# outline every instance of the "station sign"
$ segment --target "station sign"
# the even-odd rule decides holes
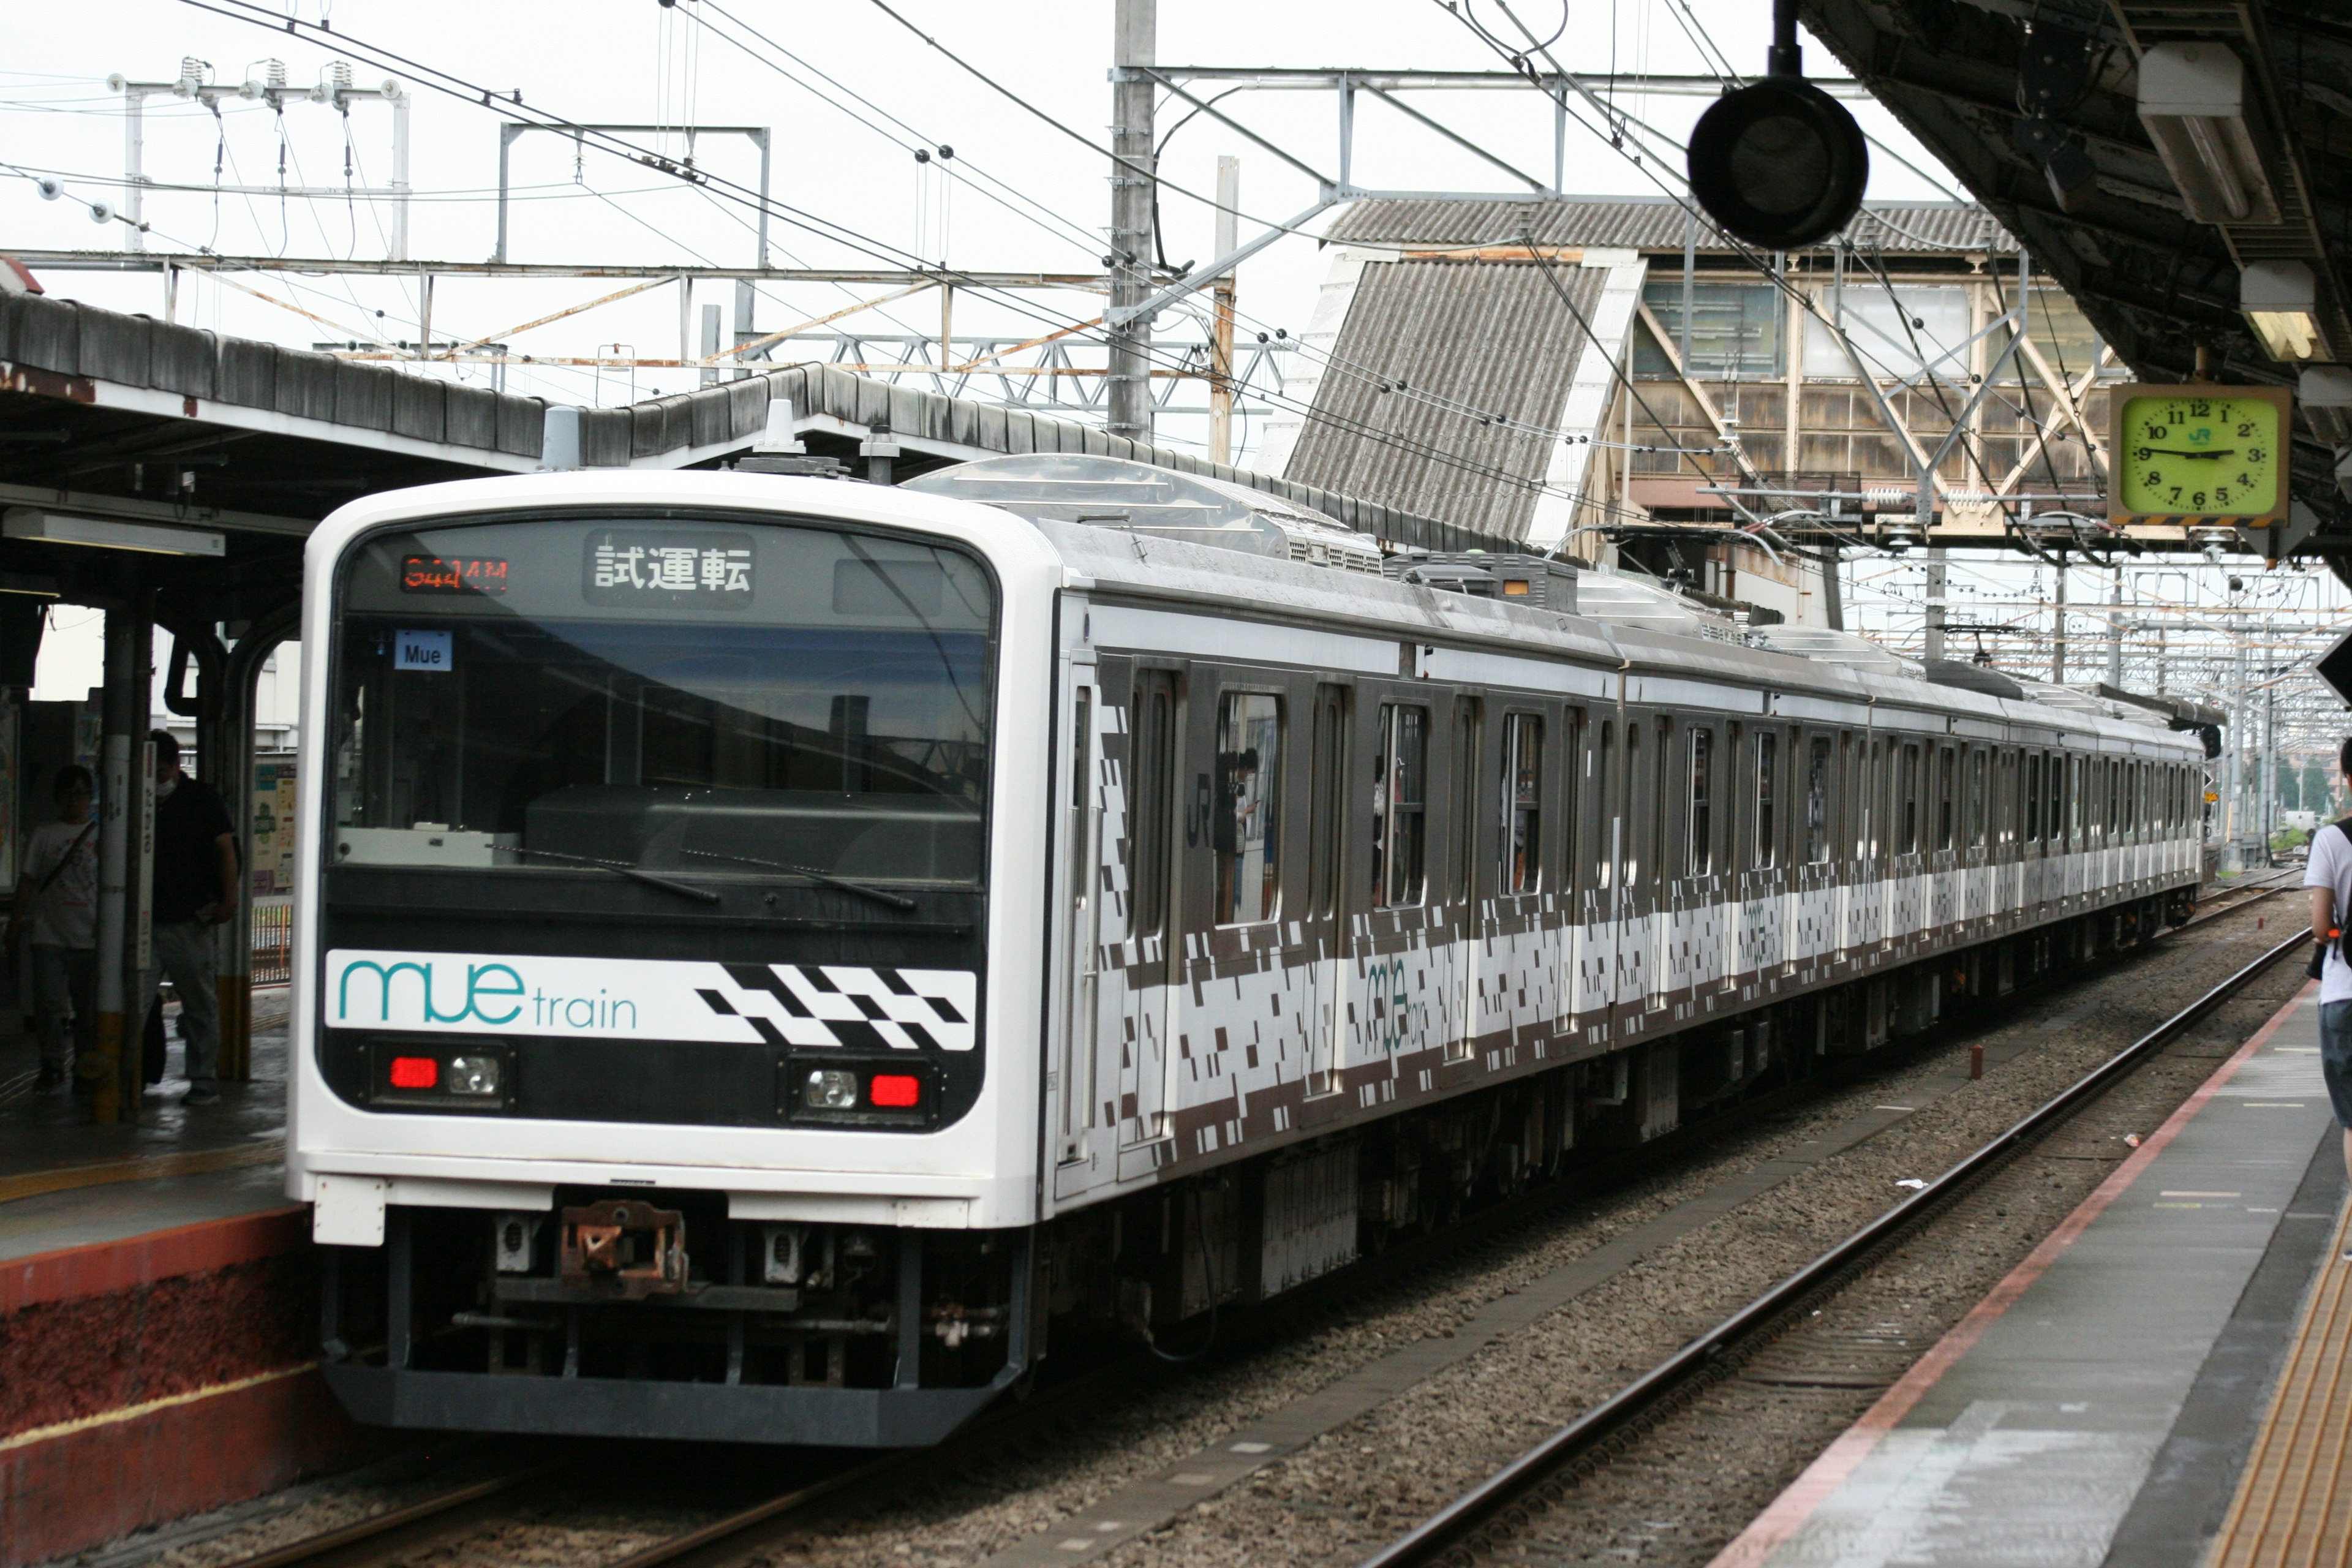
[[[2111,393],[2108,519],[2114,524],[2153,524],[2180,527],[2268,527],[2287,520],[2294,394],[2284,387],[2130,384],[2116,386]]]

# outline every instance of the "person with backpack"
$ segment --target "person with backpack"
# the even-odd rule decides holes
[[[89,769],[71,763],[58,770],[53,787],[59,816],[31,832],[5,942],[11,953],[29,941],[32,989],[40,1056],[37,1089],[45,1093],[64,1085],[76,1058],[87,1058],[95,1043],[97,962],[95,921],[98,888],[97,823],[92,813],[93,780]]]
[[[2310,891],[2311,928],[2315,938],[2314,972],[2319,983],[2321,1063],[2336,1119],[2344,1131],[2344,1150],[2347,1171],[2352,1173],[2352,966],[2346,962],[2340,920],[2345,911],[2352,911],[2352,817],[2323,826],[2312,835],[2304,885]],[[2339,771],[2352,782],[2352,739],[2346,740],[2339,752]]]

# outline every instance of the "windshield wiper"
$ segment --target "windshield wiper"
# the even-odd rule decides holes
[[[648,872],[625,863],[540,848],[517,846],[498,846],[502,849],[520,855],[535,856],[602,869],[705,904],[715,905],[721,902],[720,895],[713,890],[698,888]]]
[[[814,868],[737,855],[688,849],[679,851],[686,855],[761,867],[803,877],[821,885],[858,895],[904,911],[912,911],[919,907],[914,900],[862,883],[844,879]]]

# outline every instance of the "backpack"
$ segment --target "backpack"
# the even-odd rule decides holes
[[[2336,912],[2336,929],[2332,932],[2313,932],[2314,947],[2306,965],[2306,977],[2315,980],[2321,978],[2328,952],[2335,949],[2340,958],[2343,940],[2343,928],[2347,912],[2338,909]],[[2352,841],[2352,816],[2325,826],[2312,835],[2315,845],[2319,833],[2333,828]]]

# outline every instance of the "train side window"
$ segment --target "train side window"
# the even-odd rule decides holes
[[[1666,876],[1667,825],[1674,820],[1675,789],[1675,721],[1669,718],[1658,720],[1658,748],[1652,755],[1652,777],[1650,781],[1650,863],[1662,881]]]
[[[1425,897],[1427,710],[1391,704],[1381,709],[1379,740],[1374,759],[1372,862],[1374,907],[1398,907],[1420,904]]]
[[[1903,747],[1898,780],[1901,795],[1899,836],[1897,841],[1897,854],[1916,854],[1919,846],[1920,770],[1921,750],[1916,743],[1907,743]]]
[[[1643,787],[1643,739],[1641,722],[1629,722],[1625,730],[1624,795],[1620,797],[1618,815],[1622,824],[1622,863],[1621,872],[1622,886],[1629,889],[1640,886],[1642,871],[1642,825],[1649,821],[1649,814],[1636,809],[1632,795]]]
[[[2024,839],[2029,842],[2038,842],[2042,837],[2041,816],[2042,784],[2042,755],[2037,752],[2026,756],[2026,778],[2024,795]]]
[[[1988,753],[1979,748],[1969,752],[1967,775],[1966,816],[1969,847],[1982,848],[1986,842],[1989,773]]]
[[[1165,931],[1169,900],[1175,775],[1179,754],[1176,678],[1171,671],[1146,670],[1138,674],[1132,717],[1130,817],[1127,834],[1128,882],[1132,900],[1128,931],[1133,938],[1152,938]]]
[[[1937,751],[1937,835],[1936,848],[1948,851],[1955,846],[1955,753],[1951,747],[1939,747]]]
[[[1281,698],[1270,694],[1227,692],[1221,700],[1217,744],[1214,814],[1212,824],[1214,921],[1221,926],[1274,919],[1279,910],[1279,842],[1283,718]]]
[[[1778,732],[1766,730],[1756,732],[1754,742],[1755,841],[1755,866],[1760,869],[1771,869],[1777,863],[1777,804]]]
[[[1829,861],[1831,831],[1831,743],[1826,737],[1815,737],[1810,743],[1807,768],[1804,828],[1806,863],[1818,864]]]
[[[1347,749],[1348,691],[1344,687],[1326,683],[1317,688],[1310,765],[1309,801],[1311,815],[1308,870],[1312,912],[1320,919],[1335,914],[1339,901],[1346,814],[1343,784],[1348,775]]]
[[[1709,728],[1695,727],[1689,731],[1689,807],[1686,825],[1688,839],[1687,864],[1689,876],[1706,876],[1713,868],[1713,788],[1714,731]]]
[[[1869,743],[1865,763],[1866,774],[1864,784],[1862,836],[1864,858],[1874,861],[1881,854],[1881,837],[1885,815],[1883,781],[1885,764],[1883,742],[1874,738]]]
[[[1607,891],[1615,885],[1616,854],[1612,835],[1615,804],[1620,795],[1615,784],[1615,733],[1613,721],[1605,720],[1600,725],[1597,743],[1592,757],[1592,797],[1596,813],[1592,849],[1593,886],[1599,890]]]
[[[1571,707],[1565,710],[1561,748],[1559,805],[1558,816],[1561,875],[1558,881],[1563,891],[1575,889],[1580,861],[1579,856],[1579,835],[1581,830],[1581,805],[1586,788],[1585,773],[1591,764],[1584,752],[1586,731],[1582,710]]]
[[[1454,841],[1449,873],[1454,901],[1466,903],[1475,900],[1475,865],[1481,734],[1481,709],[1478,698],[1462,697],[1455,703],[1454,731],[1454,765],[1450,807]]]
[[[1534,713],[1507,712],[1503,723],[1500,776],[1501,808],[1496,890],[1506,895],[1537,891],[1541,883],[1542,847],[1541,837],[1544,720]]]

